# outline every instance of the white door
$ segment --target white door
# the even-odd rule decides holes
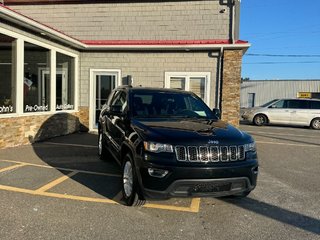
[[[90,129],[92,130],[97,129],[99,117],[102,107],[106,102],[109,95],[114,88],[119,85],[120,81],[120,70],[91,70],[91,85],[90,108],[90,115],[89,119],[90,123]]]
[[[308,126],[310,123],[310,122],[312,119],[310,115],[311,112],[310,105],[309,101],[303,100],[288,100],[288,109],[290,110],[291,116],[291,123],[295,125],[304,125]]]
[[[287,100],[281,100],[273,104],[268,108],[267,113],[270,123],[280,123],[289,124],[291,120],[291,114],[288,108],[287,107]]]

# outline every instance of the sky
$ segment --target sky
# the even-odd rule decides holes
[[[243,58],[242,73],[242,77],[254,80],[300,79],[320,79],[320,0],[314,0],[310,1],[304,0],[241,0],[240,35],[240,39],[248,41],[252,45]],[[270,55],[282,55],[280,56],[258,56],[255,54]],[[294,55],[289,57],[288,55]]]

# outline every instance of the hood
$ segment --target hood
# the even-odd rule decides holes
[[[258,107],[246,108],[241,111],[248,112],[253,112],[261,109],[264,107],[256,106]]]
[[[246,143],[252,141],[249,135],[239,130],[231,125],[219,120],[191,119],[138,119],[132,120],[132,127],[140,136],[144,140],[165,143],[169,143],[175,145],[188,145],[192,144],[197,145],[202,144],[217,144],[230,145],[235,144],[237,145]]]

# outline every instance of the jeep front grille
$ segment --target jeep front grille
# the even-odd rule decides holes
[[[243,160],[245,159],[245,149],[243,145],[238,146],[210,146],[212,147],[204,146],[176,146],[175,149],[176,157],[178,161],[191,162],[223,162]]]

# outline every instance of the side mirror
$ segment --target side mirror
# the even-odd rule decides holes
[[[218,119],[221,119],[221,113],[220,109],[214,108],[212,111],[214,116]]]
[[[109,115],[120,116],[124,115],[123,114],[122,110],[122,106],[118,105],[112,105],[111,107],[110,105],[110,110],[108,112]]]

